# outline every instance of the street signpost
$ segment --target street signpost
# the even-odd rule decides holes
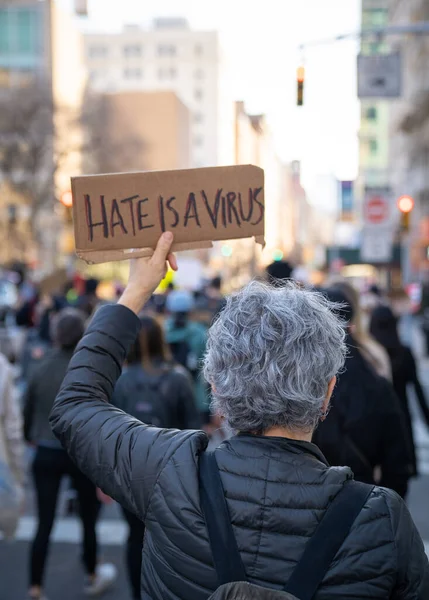
[[[357,64],[358,82],[358,97],[361,99],[374,98],[397,98],[401,96],[402,86],[401,63],[401,56],[399,52],[379,55],[359,55]]]
[[[363,212],[364,225],[362,233],[362,240],[360,252],[362,261],[370,263],[387,263],[391,261],[392,257],[393,248],[394,226],[392,222],[391,197],[389,188],[366,188]]]

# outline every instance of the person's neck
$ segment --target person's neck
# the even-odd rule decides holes
[[[274,427],[264,432],[263,437],[281,437],[299,441],[311,442],[312,438],[312,433],[298,432],[292,431],[286,428],[282,427]]]

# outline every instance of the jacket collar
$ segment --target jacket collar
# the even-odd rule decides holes
[[[299,455],[305,454],[309,454],[328,467],[330,466],[324,455],[316,445],[310,442],[280,437],[275,437],[258,435],[247,433],[239,433],[232,437],[230,441],[234,440],[234,438],[239,439],[244,441],[247,440],[253,445],[257,443],[261,450],[264,448],[271,449],[277,449],[290,452],[290,453]]]

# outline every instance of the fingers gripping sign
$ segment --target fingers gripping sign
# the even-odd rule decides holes
[[[174,271],[178,270],[176,256],[170,252],[173,243],[174,237],[171,232],[164,232],[160,238],[152,256],[148,258],[139,258],[130,260],[130,271],[128,283],[124,292],[118,303],[126,306],[134,312],[138,314],[149,299],[167,273],[168,263]]]

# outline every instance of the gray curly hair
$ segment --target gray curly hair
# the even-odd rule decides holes
[[[263,432],[273,427],[285,427],[292,431],[309,432],[314,430],[320,418],[329,382],[343,368],[346,352],[344,323],[333,313],[333,305],[321,293],[300,289],[292,283],[274,287],[260,282],[253,281],[237,293],[229,297],[225,307],[209,331],[207,349],[204,364],[204,375],[212,387],[212,409],[225,418],[227,425],[235,431],[248,432]]]

